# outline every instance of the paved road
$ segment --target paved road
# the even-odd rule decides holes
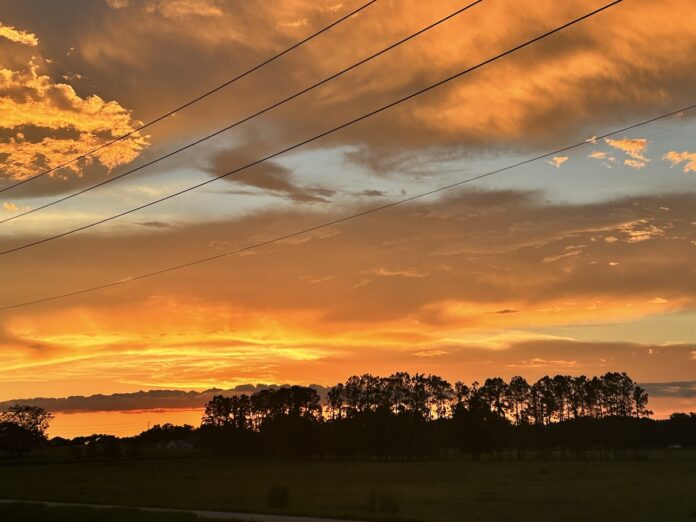
[[[0,503],[4,504],[22,502],[20,503],[39,504],[51,507],[84,507],[102,509],[135,509],[143,511],[158,512],[175,512],[192,513],[204,519],[231,520],[250,522],[352,522],[350,521],[333,519],[265,514],[240,513],[213,511],[158,508],[131,506],[125,506],[94,504],[72,503],[62,502],[17,500],[7,499],[0,499]]]

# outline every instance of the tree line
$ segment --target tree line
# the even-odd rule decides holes
[[[398,372],[386,377],[367,374],[352,377],[330,388],[323,397],[312,387],[290,386],[259,390],[251,394],[216,395],[206,404],[200,427],[157,425],[134,437],[121,438],[98,434],[68,440],[53,438],[51,444],[70,446],[76,458],[117,458],[124,454],[136,456],[155,448],[173,448],[249,456],[331,456],[353,458],[441,457],[466,452],[477,458],[484,453],[510,452],[521,456],[528,452],[571,452],[580,456],[596,451],[676,446],[696,446],[696,414],[675,414],[668,420],[651,420],[647,392],[625,373],[610,372],[597,377],[557,375],[544,377],[531,384],[518,375],[507,381],[499,377],[490,378],[481,383],[451,383],[439,376]],[[50,414],[33,406],[16,406],[0,415],[0,450],[18,454],[45,443]]]
[[[452,450],[469,452],[475,455],[513,448],[519,450],[572,446],[581,453],[593,447],[616,447],[643,446],[649,443],[656,445],[673,435],[655,439],[655,434],[645,435],[657,425],[649,420],[648,394],[625,373],[610,372],[598,377],[558,375],[546,376],[531,384],[518,375],[507,382],[500,377],[488,378],[482,383],[451,383],[439,376],[398,372],[386,377],[367,374],[353,376],[329,389],[323,401],[314,388],[294,386],[258,391],[250,395],[216,396],[207,403],[201,425],[196,436],[201,446],[237,453],[263,453],[404,456],[445,453]]]
[[[363,412],[380,410],[394,414],[410,413],[426,420],[449,418],[458,410],[487,410],[518,425],[529,424],[542,425],[577,418],[631,417],[642,418],[653,413],[647,409],[648,394],[625,373],[610,372],[600,377],[557,375],[553,377],[546,376],[531,385],[522,377],[516,376],[506,383],[501,377],[489,378],[481,385],[477,382],[468,385],[458,381],[453,385],[439,376],[399,372],[386,377],[379,377],[368,374],[350,377],[344,384],[338,384],[329,389],[327,401],[331,418],[350,417]]]
[[[283,416],[301,416],[317,419],[339,420],[371,412],[379,412],[395,415],[412,415],[427,421],[452,418],[456,411],[486,411],[511,421],[516,425],[545,425],[566,420],[582,418],[628,417],[643,418],[653,413],[647,409],[648,396],[644,389],[638,385],[625,373],[611,372],[599,377],[557,375],[553,377],[546,376],[531,385],[521,376],[513,377],[509,383],[498,377],[486,379],[482,385],[475,381],[470,386],[459,381],[453,385],[439,376],[398,372],[384,378],[367,374],[351,377],[344,383],[339,383],[328,390],[325,406],[316,390],[308,387],[296,386],[262,390],[249,395],[244,394],[227,397],[217,395],[207,403],[203,420],[204,425],[259,429],[265,420]]]

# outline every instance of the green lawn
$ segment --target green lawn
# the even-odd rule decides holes
[[[200,457],[106,462],[0,464],[0,497],[11,498],[255,512],[272,512],[363,519],[388,519],[434,521],[625,521],[696,521],[696,453],[676,452],[671,454],[654,453],[643,459],[571,461],[567,460],[483,461],[460,460],[415,462],[279,462]],[[269,490],[273,485],[288,488],[289,506],[275,510],[269,506]]]

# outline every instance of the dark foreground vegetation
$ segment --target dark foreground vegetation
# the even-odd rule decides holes
[[[329,389],[324,408],[317,392],[310,388],[295,386],[229,397],[216,396],[207,404],[201,427],[197,430],[189,429],[188,439],[197,447],[243,456],[258,455],[283,455],[404,458],[415,457],[440,457],[462,452],[478,458],[481,454],[515,450],[520,458],[526,451],[550,451],[557,449],[581,457],[591,450],[621,451],[642,448],[672,446],[696,446],[696,415],[675,415],[667,421],[650,421],[647,394],[624,373],[611,373],[595,378],[562,376],[546,377],[531,385],[519,376],[507,383],[501,378],[488,379],[481,385],[450,384],[440,377],[397,373],[384,378],[369,375],[355,376]],[[185,427],[160,426],[141,435],[141,440],[164,441],[174,436],[186,438]]]
[[[696,414],[675,414],[666,420],[650,420],[647,393],[624,373],[610,373],[594,378],[565,376],[545,377],[531,385],[519,376],[507,382],[500,378],[489,378],[482,384],[450,383],[435,375],[397,373],[387,377],[355,376],[329,389],[326,398],[310,387],[292,386],[257,391],[251,395],[215,396],[206,406],[200,427],[158,425],[134,437],[120,438],[104,435],[51,440],[50,446],[69,448],[73,460],[135,458],[163,448],[181,449],[241,457],[366,458],[402,459],[425,458],[446,458],[463,454],[478,458],[482,455],[507,453],[523,459],[529,453],[574,458],[597,457],[653,448],[696,448]],[[45,434],[51,415],[37,407],[16,406],[0,415],[0,450],[17,457],[47,443]]]

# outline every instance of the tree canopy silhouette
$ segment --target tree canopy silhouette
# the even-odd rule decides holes
[[[0,450],[4,451],[13,455],[21,455],[45,443],[47,439],[46,432],[53,415],[39,407],[19,405],[13,405],[6,411],[0,413]]]

